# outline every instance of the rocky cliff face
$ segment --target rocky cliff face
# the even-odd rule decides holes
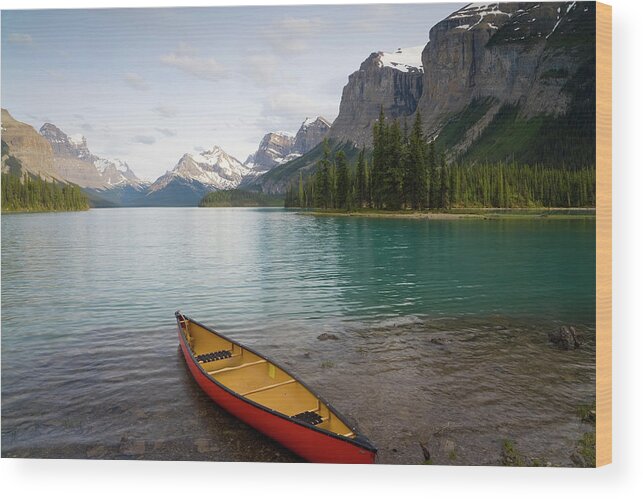
[[[352,76],[343,91],[339,115],[333,124],[329,135],[339,140],[348,140],[358,145],[370,146],[372,124],[377,119],[381,105],[387,118],[412,120],[417,111],[421,113],[427,134],[436,138],[448,124],[464,118],[474,121],[463,127],[459,141],[450,140],[448,145],[453,155],[465,153],[508,105],[515,109],[515,118],[523,121],[542,116],[554,118],[569,114],[582,79],[594,78],[591,72],[595,35],[595,5],[590,2],[506,3],[471,4],[453,13],[430,29],[430,41],[421,49],[404,49],[393,54],[373,53]],[[486,105],[477,107],[475,113],[465,112],[470,105],[481,102]],[[420,54],[421,61],[413,62],[412,54]],[[583,91],[592,92],[587,85]]]
[[[40,133],[50,144],[55,155],[61,157],[69,157],[92,163],[98,158],[88,150],[87,143],[85,136],[70,136],[54,125],[50,123],[46,123],[40,128]]]
[[[381,105],[386,116],[390,118],[403,118],[413,115],[423,92],[423,71],[421,57],[423,46],[401,49],[393,53],[379,52],[373,53],[361,64],[360,69],[349,76],[348,84],[344,87],[340,104],[339,113],[329,132],[329,137],[341,140],[349,140],[360,146],[371,142],[372,124],[378,117]]]
[[[302,155],[308,152],[324,140],[329,130],[331,125],[325,118],[319,116],[316,118],[306,118],[300,127],[295,137],[294,144],[291,153]]]
[[[264,136],[256,152],[248,157],[244,164],[260,173],[267,172],[276,166],[293,160],[310,151],[322,141],[330,129],[330,123],[324,118],[319,116],[315,118],[306,118],[300,127],[295,136],[287,132],[270,132]]]
[[[109,160],[97,157],[88,148],[86,138],[82,136],[70,136],[51,123],[46,123],[40,128],[40,133],[50,144],[54,154],[53,167],[61,177],[84,188],[101,190],[106,189],[129,187],[140,189],[148,185],[139,179],[125,162],[118,160]]]
[[[422,53],[422,61],[425,68],[424,91],[418,105],[429,131],[437,133],[449,116],[462,110],[474,100],[490,98],[495,102],[486,113],[491,117],[505,104],[520,106],[520,115],[527,119],[542,114],[557,116],[566,113],[572,96],[562,90],[585,62],[587,48],[593,50],[588,24],[592,27],[595,14],[593,2],[557,2],[553,3],[524,3],[472,4],[457,11],[431,29],[429,42]]]
[[[284,162],[285,158],[292,152],[295,141],[295,137],[291,134],[287,132],[270,132],[265,135],[260,143],[257,151],[253,154],[249,156],[245,163],[248,167],[252,167],[258,171],[264,172],[269,170],[275,166]]]
[[[8,146],[3,148],[2,163],[2,172],[9,172],[9,166],[5,163],[10,154],[19,160],[22,168],[22,172],[11,172],[18,174],[29,173],[35,175],[39,175],[45,179],[63,180],[54,167],[54,155],[50,144],[30,126],[14,119],[7,110],[2,109],[2,142]]]

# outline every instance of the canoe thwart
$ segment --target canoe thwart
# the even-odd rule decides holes
[[[252,362],[248,362],[237,366],[223,368],[211,371],[207,371],[209,375],[212,375],[229,371],[233,371],[260,364],[267,363],[267,360],[263,359],[256,361]]]
[[[295,383],[295,379],[291,379],[282,382],[269,385],[258,388],[242,393],[241,392],[241,396],[245,396],[256,393],[269,390],[275,388],[285,385],[293,383]]]
[[[229,350],[221,350],[218,351],[207,353],[196,356],[197,361],[201,363],[212,362],[212,361],[221,360],[232,357],[232,352]]]

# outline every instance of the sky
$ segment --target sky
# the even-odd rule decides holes
[[[321,115],[331,121],[337,116],[342,90],[350,75],[370,53],[426,44],[431,26],[466,4],[461,3],[429,4],[333,5],[111,9],[2,10],[1,104],[17,119],[38,128],[49,121],[70,135],[84,134],[91,152],[101,157],[123,159],[142,179],[153,180],[172,168],[184,153],[195,153],[217,145],[243,162],[257,147],[264,133],[281,130],[295,133],[305,118]]]

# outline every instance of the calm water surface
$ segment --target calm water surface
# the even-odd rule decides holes
[[[511,437],[525,454],[569,465],[569,454],[584,429],[575,415],[577,405],[592,402],[594,387],[595,224],[593,220],[412,220],[306,216],[280,209],[137,208],[93,210],[81,213],[2,215],[2,456],[294,461],[298,458],[220,410],[204,396],[188,374],[179,352],[173,313],[176,309],[279,360],[319,391],[379,446],[381,463],[420,463],[423,459],[419,442],[427,443],[438,464],[497,464],[502,440]],[[555,350],[547,342],[548,331],[569,323],[584,333],[587,342],[573,353]],[[321,332],[335,333],[337,340],[318,341]]]

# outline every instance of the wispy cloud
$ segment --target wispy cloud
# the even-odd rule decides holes
[[[163,117],[167,118],[171,118],[175,117],[178,113],[178,109],[172,106],[166,105],[160,105],[154,108],[153,107],[153,111]]]
[[[132,140],[133,142],[138,143],[150,145],[155,143],[156,139],[152,136],[142,135],[136,135]]]
[[[309,116],[314,114],[319,106],[317,101],[306,95],[299,94],[292,92],[273,92],[264,102],[262,106],[262,116],[277,120],[284,119],[286,120],[299,119],[303,116]]]
[[[132,88],[142,91],[146,91],[150,89],[150,85],[143,77],[136,73],[126,73],[123,79],[126,84]]]
[[[284,54],[296,54],[306,52],[310,47],[310,38],[324,30],[324,24],[320,19],[310,18],[302,18],[286,17],[273,23],[264,30],[263,35],[264,39],[270,44],[277,53]]]
[[[167,137],[172,137],[177,135],[177,131],[166,128],[155,128],[156,131]]]
[[[244,59],[244,69],[247,65],[253,69],[250,71],[243,71],[242,74],[246,75],[256,83],[260,85],[263,85],[272,83],[279,67],[279,63],[277,59],[274,55],[264,53],[260,55],[250,55]]]
[[[24,33],[10,33],[7,38],[7,41],[12,44],[16,44],[31,45],[33,42],[31,35]]]
[[[216,81],[220,80],[225,74],[225,70],[223,66],[214,59],[199,57],[196,50],[187,43],[182,42],[176,50],[161,57],[161,62],[168,66],[174,67],[197,78],[205,80]]]

